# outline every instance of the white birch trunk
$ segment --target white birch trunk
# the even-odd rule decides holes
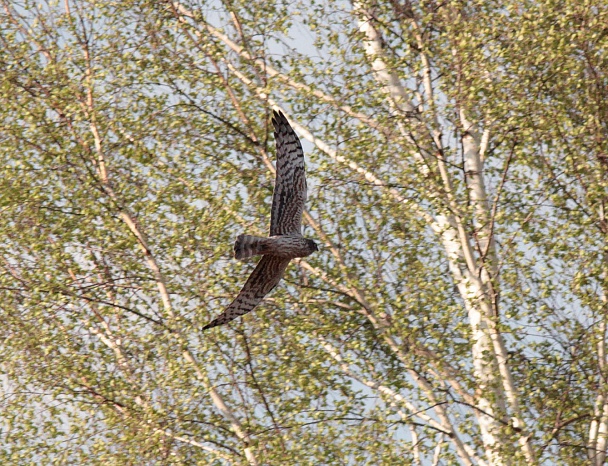
[[[506,415],[505,402],[512,415],[512,425],[521,432],[518,441],[526,459],[530,464],[535,463],[535,454],[529,441],[519,403],[518,396],[510,370],[507,363],[508,357],[503,338],[498,329],[498,316],[496,312],[492,278],[496,277],[496,258],[494,241],[492,235],[490,205],[487,198],[481,156],[481,138],[476,126],[467,119],[464,110],[460,109],[460,115],[463,132],[462,142],[464,154],[465,172],[470,201],[473,207],[478,246],[483,256],[478,266],[468,274],[473,278],[473,274],[479,277],[477,290],[480,308],[479,316],[487,322],[487,329],[481,329],[491,337],[491,346],[488,351],[493,350],[495,358],[491,365],[497,364],[498,372],[495,376],[489,376],[495,380],[488,380],[495,388],[495,392],[501,404],[500,408]]]
[[[458,226],[455,220],[444,216],[436,216],[436,221],[441,232],[441,237],[450,265],[450,269],[467,308],[469,321],[473,332],[473,360],[476,378],[480,381],[480,389],[477,394],[477,416],[487,457],[492,465],[509,464],[502,460],[496,450],[500,444],[499,431],[500,425],[496,418],[496,410],[491,398],[502,399],[495,393],[489,397],[490,391],[497,389],[495,370],[493,345],[489,335],[488,328],[477,301],[483,298],[484,293],[479,280],[470,273],[475,265],[468,242],[468,238]],[[407,100],[407,95],[398,77],[389,71],[383,59],[383,49],[381,36],[372,23],[373,14],[357,2],[354,6],[355,13],[359,15],[359,27],[367,39],[364,44],[377,79],[384,88],[392,105],[405,112],[411,112],[414,108]],[[442,173],[449,195],[451,191],[447,174]],[[462,259],[465,259],[463,265],[465,269],[461,270]]]
[[[590,425],[589,432],[589,438],[587,446],[588,450],[588,454],[591,464],[598,466],[604,465],[606,460],[606,451],[608,439],[608,401],[601,390],[596,398],[594,408],[594,417]],[[597,349],[599,368],[602,375],[606,373],[606,345],[605,345],[607,325],[604,319],[599,324]],[[606,294],[602,294],[602,300],[605,306],[608,300]]]

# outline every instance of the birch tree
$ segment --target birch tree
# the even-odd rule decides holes
[[[608,46],[608,10],[603,2],[559,2],[257,1],[3,1],[0,23],[0,171],[0,283],[2,399],[0,457],[5,464],[442,464],[487,465],[604,463],[608,430],[606,331],[607,320]],[[309,201],[304,217],[306,233],[320,244],[320,252],[290,265],[283,283],[255,312],[227,326],[203,333],[199,329],[230,302],[254,264],[231,260],[231,242],[242,231],[264,235],[269,221],[275,156],[270,117],[272,109],[284,111],[303,141],[307,157]]]

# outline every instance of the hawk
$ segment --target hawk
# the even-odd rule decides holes
[[[305,176],[304,154],[299,140],[283,113],[274,111],[272,120],[277,151],[276,176],[272,205],[269,238],[240,234],[234,245],[234,255],[236,259],[244,259],[257,255],[263,256],[237,296],[221,315],[205,326],[203,330],[222,325],[253,310],[269,292],[275,288],[280,281],[290,261],[295,258],[308,256],[319,249],[313,240],[304,238],[301,233],[302,216],[307,196],[307,186]]]

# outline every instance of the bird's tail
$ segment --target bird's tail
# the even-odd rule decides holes
[[[241,234],[237,238],[234,245],[234,257],[237,259],[245,259],[257,255],[261,255],[267,253],[269,249],[268,246],[268,238]]]

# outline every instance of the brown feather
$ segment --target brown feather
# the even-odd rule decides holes
[[[257,265],[238,295],[230,305],[225,309],[223,313],[207,325],[202,328],[204,330],[227,323],[238,317],[248,313],[254,309],[264,297],[268,293],[275,288],[281,279],[290,260],[283,258],[272,256],[264,256]]]
[[[275,131],[275,138],[277,151],[276,176],[271,213],[270,236],[289,234],[301,234],[302,215],[307,197],[307,186],[305,176],[305,165],[304,154],[299,139],[283,114],[275,111],[272,120]]]

